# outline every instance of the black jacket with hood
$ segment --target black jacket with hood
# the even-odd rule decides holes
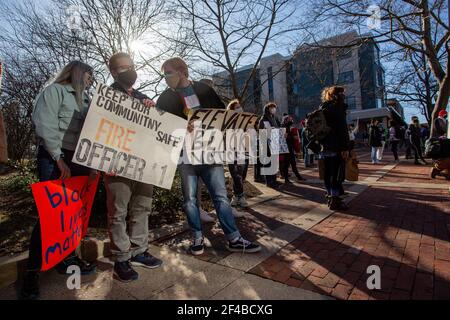
[[[187,118],[183,111],[184,109],[183,97],[176,91],[174,89],[168,88],[161,95],[158,99],[156,105],[157,108],[175,115],[185,119]],[[193,89],[199,100],[202,109],[226,109],[224,104],[213,88],[204,83],[193,81]]]
[[[327,152],[341,152],[349,150],[349,143],[350,141],[347,124],[347,114],[346,112],[348,107],[345,103],[331,102],[325,102],[321,105],[326,121],[327,125],[331,128],[331,132],[327,135],[328,136],[319,143],[322,145],[322,151]]]
[[[272,128],[279,128],[281,127],[281,123],[280,122],[276,117],[276,116],[271,114],[268,107],[266,105],[264,108],[264,114],[262,118],[260,119],[259,124],[259,129],[264,129],[266,128],[264,122],[269,122]]]

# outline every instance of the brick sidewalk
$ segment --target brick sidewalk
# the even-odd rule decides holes
[[[429,166],[415,166],[409,162],[403,162],[379,181],[411,183],[411,188],[401,188],[377,186],[369,188],[351,203],[350,210],[344,213],[336,213],[306,232],[280,251],[253,269],[251,273],[285,284],[341,299],[450,299],[450,199],[449,192],[443,188],[435,190],[414,188],[414,183],[449,184],[444,180],[433,181],[427,177]],[[378,265],[381,270],[381,290],[370,291],[367,287],[367,268],[371,265]],[[366,162],[361,164],[369,175],[380,168]],[[387,161],[392,157],[387,153]]]

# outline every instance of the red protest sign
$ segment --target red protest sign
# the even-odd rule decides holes
[[[90,181],[88,177],[76,177],[65,180],[51,181],[33,184],[32,190],[39,214],[41,230],[42,252],[42,271],[49,270],[60,262],[76,249],[87,231],[89,219],[100,176],[98,176]]]

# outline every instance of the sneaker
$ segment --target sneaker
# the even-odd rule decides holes
[[[97,266],[94,264],[89,263],[81,259],[77,256],[72,256],[68,258],[67,258],[56,266],[57,272],[63,275],[67,274],[67,270],[70,266],[74,265],[79,267],[83,276],[94,274],[96,272]]]
[[[129,282],[136,281],[139,277],[138,273],[132,268],[130,261],[125,261],[123,262],[116,262],[114,265],[114,275],[117,279],[118,280],[122,282]]]
[[[241,218],[245,216],[242,212],[240,212],[234,208],[232,208],[232,213],[235,218]]]
[[[293,184],[292,181],[291,181],[288,179],[286,179],[285,182],[286,185],[292,185]]]
[[[138,267],[142,267],[150,269],[155,269],[161,266],[163,262],[159,259],[153,256],[149,253],[148,252],[144,252],[143,254],[138,255],[134,257],[130,260],[132,266]]]
[[[25,276],[19,298],[21,300],[35,300],[39,299],[40,292],[39,287],[39,273],[35,271],[28,271]]]
[[[301,176],[298,176],[297,179],[297,181],[301,182],[302,181],[306,181],[306,179]]]
[[[203,237],[201,238],[195,239],[193,243],[189,249],[189,251],[192,255],[197,256],[202,255],[204,252],[204,239]]]
[[[254,253],[256,253],[261,251],[261,246],[257,244],[250,242],[241,237],[240,237],[234,242],[229,241],[226,246],[227,249],[231,252]]]
[[[201,209],[200,210],[200,217],[201,221],[205,222],[206,223],[211,223],[215,221],[215,219],[210,216],[205,210]]]
[[[239,199],[237,197],[233,197],[230,203],[232,207],[237,207],[239,204]]]
[[[249,206],[249,205],[247,201],[245,196],[242,196],[238,198],[238,206],[242,208],[248,208]]]

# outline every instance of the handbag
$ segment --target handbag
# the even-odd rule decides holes
[[[350,153],[350,156],[346,161],[345,177],[347,181],[358,181],[359,179],[359,169],[358,165],[359,161],[357,159],[356,153],[353,149]]]

